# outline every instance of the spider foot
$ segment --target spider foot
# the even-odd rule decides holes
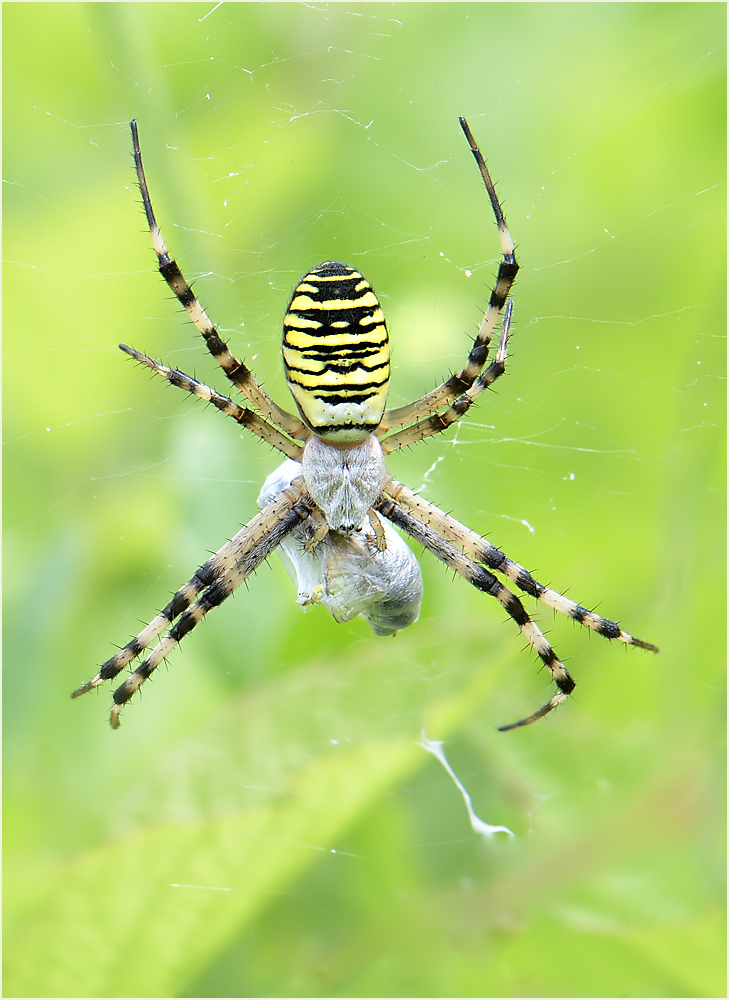
[[[659,648],[653,644],[647,642],[643,640],[633,637],[632,636],[630,644],[635,646],[655,653],[659,653]]]
[[[141,687],[158,664],[157,662],[150,666],[151,657],[148,657],[139,668],[131,673],[120,686],[113,691],[113,704],[110,715],[110,725],[114,730],[120,727],[120,714],[123,707]]]
[[[531,724],[543,717],[567,699],[569,695],[562,691],[558,691],[550,700],[550,701],[530,716],[504,726],[498,727],[498,731],[503,732]]]
[[[102,676],[100,671],[97,675],[74,690],[71,695],[71,698],[74,699],[95,688],[104,682],[106,678]]]

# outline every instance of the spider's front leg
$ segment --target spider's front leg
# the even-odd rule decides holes
[[[385,531],[382,523],[375,510],[371,507],[368,513],[368,519],[373,532],[373,536],[369,536],[375,549],[381,552],[387,551],[387,541]]]
[[[154,214],[143,165],[136,119],[130,122],[133,144],[133,153],[138,182],[144,209],[158,263],[158,270],[203,337],[208,349],[227,377],[251,403],[256,410],[268,421],[273,423],[298,440],[305,440],[310,432],[301,420],[279,407],[262,388],[246,365],[234,356],[199,302],[174,259],[170,257]]]
[[[310,520],[316,527],[304,544],[304,550],[309,554],[313,553],[319,544],[326,538],[331,530],[322,511],[318,509],[312,513]],[[384,528],[374,508],[370,508],[366,515],[373,533],[367,537],[376,551],[383,552],[387,550],[387,540]]]
[[[389,454],[402,448],[416,443],[428,437],[446,430],[454,423],[463,418],[473,404],[483,392],[491,387],[506,371],[510,327],[513,313],[513,301],[509,300],[506,305],[497,351],[494,359],[486,370],[482,372],[466,392],[447,409],[442,412],[426,417],[383,438],[381,444],[384,453]]]
[[[325,516],[322,511],[317,508],[312,514],[310,520],[313,531],[304,543],[304,551],[309,554],[313,553],[319,544],[326,538],[329,533],[330,529]]]
[[[508,229],[503,211],[485,161],[465,119],[460,117],[459,122],[481,174],[498,228],[503,258],[499,266],[496,282],[490,296],[489,303],[470,352],[465,367],[457,373],[452,375],[439,386],[412,403],[399,407],[386,410],[377,432],[379,436],[396,427],[418,422],[426,423],[425,419],[461,397],[473,386],[487,361],[491,340],[519,269],[515,253],[515,246]],[[430,434],[444,428],[436,427]]]
[[[279,451],[295,460],[300,459],[303,449],[303,444],[293,439],[251,409],[241,406],[232,400],[194,378],[177,369],[173,369],[124,344],[119,344],[120,349],[143,365],[164,378],[173,386],[180,388],[209,403]]]

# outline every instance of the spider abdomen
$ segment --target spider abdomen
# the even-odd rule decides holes
[[[297,285],[284,318],[283,359],[287,381],[303,418],[313,432],[334,441],[359,442],[378,427],[384,411],[390,375],[389,335],[378,299],[366,279],[357,271],[342,262],[330,261],[318,265],[305,275]]]

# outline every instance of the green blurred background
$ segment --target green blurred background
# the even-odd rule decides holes
[[[107,4],[4,5],[5,345],[5,996],[723,996],[724,284],[724,4]],[[509,374],[454,433],[392,457],[391,470],[553,584],[662,647],[660,657],[611,645],[540,608],[533,610],[579,682],[572,702],[528,730],[499,734],[495,727],[530,712],[550,696],[547,679],[500,608],[422,555],[426,592],[421,621],[392,640],[376,638],[362,621],[340,627],[318,608],[304,617],[277,559],[194,633],[110,732],[107,689],[73,703],[68,694],[255,512],[258,489],[279,458],[215,411],[139,371],[115,346],[123,340],[224,390],[227,383],[159,277],[134,185],[127,120],[137,117],[152,196],[167,244],[233,348],[287,406],[279,352],[281,319],[295,279],[318,260],[340,258],[366,271],[389,316],[395,363],[391,403],[410,400],[461,365],[487,299],[500,248],[482,183],[456,121],[465,113],[492,168],[521,260]],[[439,762],[414,742],[440,740],[479,817],[515,831],[487,841],[472,830],[461,795]]]

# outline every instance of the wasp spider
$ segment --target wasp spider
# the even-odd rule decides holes
[[[543,708],[501,730],[530,725],[566,700],[576,684],[517,596],[496,577],[494,570],[523,592],[603,636],[656,652],[656,647],[623,631],[619,626],[539,583],[495,546],[387,475],[384,456],[449,428],[504,373],[513,303],[507,298],[518,271],[515,250],[487,166],[464,118],[458,119],[480,171],[498,227],[503,257],[487,309],[464,368],[415,402],[392,409],[385,409],[390,373],[388,329],[378,300],[368,281],[355,269],[335,260],[321,263],[306,273],[296,287],[283,322],[283,358],[286,377],[299,413],[294,415],[281,408],[268,396],[249,369],[230,352],[167,250],[154,215],[142,163],[136,121],[131,122],[136,172],[160,272],[205,340],[208,350],[249,405],[244,407],[176,369],[170,368],[123,344],[120,349],[173,384],[209,402],[285,455],[287,460],[267,479],[259,498],[260,512],[196,571],[149,624],[101,666],[97,674],[73,693],[74,698],[113,678],[155,643],[154,648],[113,693],[111,724],[117,728],[121,708],[201,619],[227,598],[277,548],[298,588],[299,604],[323,604],[339,623],[362,614],[377,634],[389,636],[417,620],[422,594],[420,569],[414,555],[391,524],[404,532],[479,590],[495,598],[515,622],[550,674],[557,690]],[[496,355],[486,368],[491,339],[501,319]]]

